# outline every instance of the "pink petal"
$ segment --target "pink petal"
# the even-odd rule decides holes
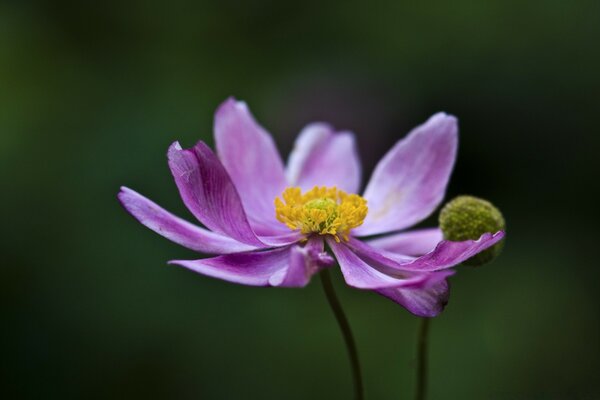
[[[333,261],[324,250],[324,243],[322,237],[311,237],[303,248],[297,245],[290,248],[290,262],[287,269],[282,269],[277,273],[271,276],[268,283],[272,286],[294,287],[304,286],[308,283],[312,275],[319,271],[324,267],[331,266]]]
[[[401,287],[422,288],[427,286],[431,279],[431,273],[416,273],[409,271],[396,271],[390,270],[385,272],[377,268],[377,265],[370,265],[357,254],[344,244],[335,242],[335,240],[328,238],[327,243],[331,248],[339,264],[345,280],[348,285],[360,289],[374,289],[397,288]],[[444,276],[453,273],[450,271],[443,271]]]
[[[357,236],[362,236],[397,231],[411,226],[421,221],[431,214],[443,199],[446,187],[454,164],[457,147],[457,122],[454,117],[439,112],[433,116],[424,124],[416,128],[405,138],[397,143],[383,158],[376,167],[364,193],[370,211],[363,224],[352,232]]]
[[[376,290],[376,292],[384,296],[401,305],[414,315],[422,317],[434,317],[442,312],[448,302],[449,296],[449,284],[443,275],[433,276],[432,280],[427,288],[423,289],[401,288],[392,288]]]
[[[315,186],[335,186],[349,193],[357,193],[359,189],[361,169],[356,147],[356,141],[354,135],[349,132],[335,133],[329,125],[321,123],[313,123],[304,128],[296,140],[293,150],[290,155],[287,167],[287,178],[291,186],[299,186],[303,191],[308,190]]]
[[[171,170],[185,205],[205,226],[214,231],[230,237],[240,242],[259,247],[278,246],[295,242],[300,236],[296,233],[286,231],[284,237],[274,237],[271,241],[264,239],[259,239],[250,225],[239,196],[233,183],[220,162],[208,146],[201,141],[193,149],[182,149],[176,141],[170,148],[168,153],[169,163]]]
[[[275,219],[274,199],[282,193],[287,185],[282,161],[272,138],[255,120],[244,102],[237,102],[231,97],[219,107],[215,115],[214,130],[216,149],[220,159],[236,187],[243,204],[257,233],[267,235],[277,234],[288,229],[283,225]]]
[[[126,187],[122,187],[118,195],[120,202],[127,211],[142,224],[159,234],[174,242],[192,250],[204,253],[223,254],[253,250],[254,247],[239,242],[226,236],[201,228],[175,216],[140,194]]]
[[[201,274],[235,283],[253,286],[303,287],[309,282],[310,278],[319,268],[318,263],[310,256],[310,252],[297,245],[293,245],[276,249],[224,255],[212,258],[195,260],[173,260],[168,263],[179,265]]]
[[[388,235],[375,239],[366,241],[367,244],[373,248],[410,256],[420,256],[429,252],[435,248],[437,244],[443,240],[443,234],[439,228],[428,228]]]
[[[470,240],[459,242],[444,240],[438,243],[436,247],[428,253],[420,257],[416,258],[380,249],[375,248],[366,243],[355,238],[351,238],[347,245],[351,248],[363,259],[370,263],[376,264],[387,271],[393,270],[400,271],[410,271],[419,272],[436,271],[453,267],[484,250],[499,242],[504,236],[504,231],[500,231],[493,234],[489,233],[485,233],[477,240]]]

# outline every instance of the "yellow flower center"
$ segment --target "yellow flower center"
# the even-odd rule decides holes
[[[303,194],[299,187],[286,188],[281,197],[275,199],[276,219],[285,224],[292,230],[299,230],[304,234],[317,233],[321,235],[332,235],[338,243],[341,238],[348,242],[350,230],[361,225],[366,217],[368,210],[365,199],[355,194],[348,194],[334,187],[330,188],[316,186]]]

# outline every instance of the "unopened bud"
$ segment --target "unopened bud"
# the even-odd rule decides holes
[[[445,239],[452,241],[477,240],[483,234],[487,232],[494,233],[505,229],[505,221],[500,211],[488,201],[472,196],[463,195],[455,198],[444,206],[439,215],[439,224]],[[463,264],[473,266],[479,266],[487,263],[491,261],[499,255],[504,244],[504,239],[493,246],[483,251],[463,262]]]

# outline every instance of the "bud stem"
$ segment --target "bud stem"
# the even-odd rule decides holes
[[[415,400],[425,400],[426,396],[427,382],[427,358],[428,348],[429,318],[420,318],[419,324],[417,342],[417,368]]]
[[[329,269],[323,269],[320,274],[322,285],[329,304],[341,331],[344,339],[351,365],[354,384],[354,396],[355,400],[364,400],[364,392],[362,380],[361,371],[356,345],[354,339],[349,323],[335,292],[331,279]]]

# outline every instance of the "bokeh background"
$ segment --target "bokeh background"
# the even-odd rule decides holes
[[[600,4],[595,0],[406,2],[398,1],[291,2],[222,0],[213,2],[77,1],[0,1],[0,154],[2,245],[0,276],[0,396],[7,399],[349,399],[352,390],[344,346],[317,280],[303,290],[248,288],[206,278],[166,264],[167,260],[195,255],[142,227],[121,209],[115,197],[120,185],[129,185],[179,215],[192,218],[182,205],[166,164],[165,151],[174,139],[189,147],[201,138],[212,144],[212,113],[230,94],[247,101],[259,121],[270,130],[285,155],[303,124],[320,119],[356,133],[367,179],[378,158],[410,129],[441,109],[459,116],[461,129],[459,157],[448,195],[467,193],[489,198],[502,209],[508,222],[508,240],[502,257],[492,264],[478,269],[463,267],[452,280],[452,295],[446,311],[432,323],[430,399],[600,399],[600,329],[597,215],[600,86]],[[334,277],[360,347],[368,399],[402,399],[412,397],[417,319],[385,298],[345,287],[338,272]],[[437,213],[422,225],[435,225]]]

